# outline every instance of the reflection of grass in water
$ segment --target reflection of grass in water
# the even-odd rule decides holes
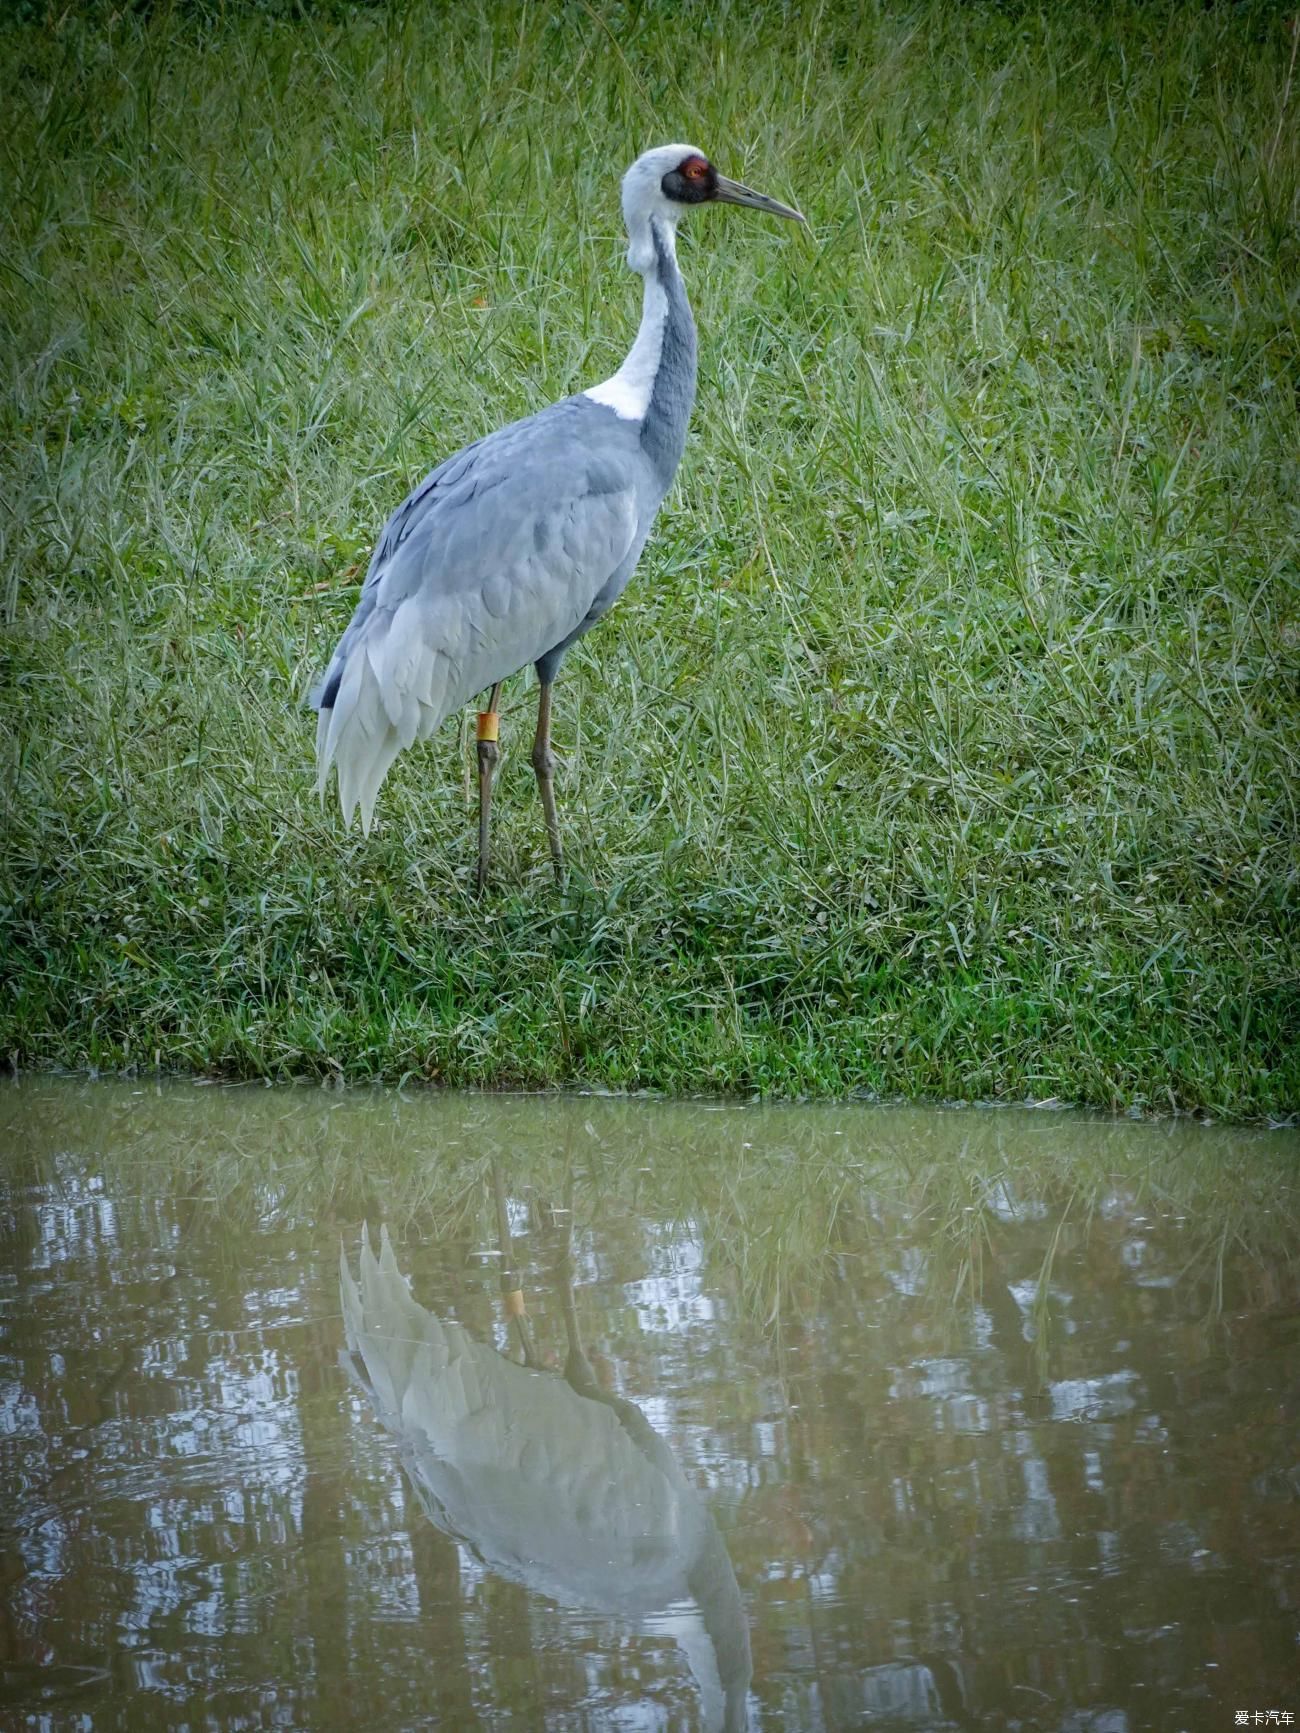
[[[360,1218],[381,1219],[406,1238],[497,1243],[489,1173],[500,1162],[511,1194],[545,1205],[563,1203],[572,1178],[578,1232],[600,1238],[602,1222],[631,1217],[674,1225],[702,1245],[709,1281],[733,1291],[742,1313],[760,1326],[813,1309],[828,1279],[879,1285],[891,1253],[910,1246],[925,1254],[919,1284],[932,1304],[978,1297],[999,1246],[1032,1230],[1043,1244],[1038,1303],[1046,1310],[1053,1264],[1064,1244],[1092,1232],[1098,1216],[1185,1220],[1183,1268],[1199,1276],[1237,1254],[1264,1264],[1288,1258],[1300,1242],[1300,1182],[1294,1134],[1245,1132],[1173,1122],[1150,1125],[1058,1114],[942,1112],[901,1109],[710,1110],[706,1107],[558,1098],[395,1097],[324,1092],[164,1087],[140,1094],[123,1087],[31,1084],[0,1095],[0,1134],[14,1175],[29,1165],[33,1179],[101,1172],[111,1193],[187,1199],[232,1234],[308,1222],[351,1235]]]
[[[1117,1148],[1102,1134],[1103,1147],[1090,1156],[1075,1148],[1050,1155],[1008,1149],[995,1124],[984,1135],[962,1139],[957,1149],[918,1163],[902,1153],[865,1164],[806,1166],[761,1161],[726,1187],[708,1218],[706,1237],[717,1266],[730,1269],[747,1313],[765,1321],[816,1305],[822,1283],[854,1269],[879,1269],[891,1251],[912,1245],[925,1251],[921,1282],[926,1299],[945,1306],[979,1299],[997,1240],[1006,1246],[1019,1219],[1042,1208],[1038,1237],[1043,1242],[1031,1315],[1044,1342],[1050,1320],[1053,1271],[1066,1245],[1087,1239],[1104,1203],[1123,1221],[1174,1219],[1182,1230],[1182,1275],[1194,1276],[1213,1269],[1220,1300],[1223,1262],[1233,1251],[1257,1260],[1288,1259],[1296,1249],[1300,1196],[1294,1159],[1257,1149],[1149,1150],[1125,1135]]]

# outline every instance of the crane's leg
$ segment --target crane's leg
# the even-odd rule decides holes
[[[564,858],[554,791],[554,774],[555,762],[550,743],[550,730],[552,682],[542,682],[539,687],[539,697],[537,727],[532,753],[532,761],[542,802],[551,854],[558,887],[562,889],[564,882]]]
[[[497,682],[492,689],[487,709],[479,714],[477,730],[477,753],[479,784],[479,854],[477,874],[477,892],[482,895],[486,887],[490,861],[490,820],[492,780],[499,757],[498,737],[499,733],[498,707],[502,682]]]
[[[535,1370],[543,1369],[544,1364],[537,1352],[527,1314],[521,1275],[515,1262],[503,1176],[500,1164],[494,1160],[492,1164],[493,1185],[502,1263],[500,1275],[500,1289],[508,1328],[512,1326],[520,1344],[526,1366]]]

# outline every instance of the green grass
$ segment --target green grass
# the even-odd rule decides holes
[[[1300,1108],[1296,793],[1300,732],[1299,97],[1289,19],[1265,6],[610,7],[568,7],[70,10],[0,30],[7,116],[0,142],[0,606],[4,611],[0,1049],[22,1063],[800,1094],[1036,1097],[1261,1116]],[[703,340],[700,391],[686,463],[627,598],[569,659],[556,694],[560,795],[575,876],[556,896],[530,767],[531,675],[507,689],[494,897],[474,902],[469,731],[454,725],[398,762],[368,842],[315,803],[304,691],[348,619],[373,534],[410,482],[459,443],[612,371],[634,328],[637,285],[622,267],[615,178],[636,150],[678,136],[809,214],[810,238],[737,210],[698,213],[680,248]]]

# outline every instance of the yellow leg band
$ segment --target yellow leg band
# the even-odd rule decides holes
[[[497,742],[499,738],[499,713],[495,711],[486,711],[478,714],[477,721],[477,740]]]

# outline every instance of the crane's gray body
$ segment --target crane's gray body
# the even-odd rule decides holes
[[[570,397],[466,447],[432,470],[389,519],[373,555],[357,609],[313,698],[320,712],[317,739],[320,786],[336,762],[345,817],[358,805],[367,830],[378,788],[399,750],[426,736],[471,698],[533,661],[543,682],[552,681],[566,649],[608,611],[626,587],[681,458],[696,386],[696,335],[669,228],[649,222],[654,259],[645,274],[647,314],[627,369],[642,349],[637,392],[607,386]]]
[[[598,1388],[589,1370],[575,1382],[574,1338],[565,1377],[526,1369],[419,1304],[399,1270],[386,1227],[377,1258],[363,1226],[358,1282],[340,1250],[340,1299],[348,1347],[346,1365],[399,1445],[407,1473],[428,1516],[439,1529],[468,1544],[492,1570],[562,1604],[648,1621],[677,1638],[701,1687],[705,1725],[721,1733],[741,1733],[752,1670],[750,1640],[740,1590],[717,1523],[666,1444],[634,1403]]]

